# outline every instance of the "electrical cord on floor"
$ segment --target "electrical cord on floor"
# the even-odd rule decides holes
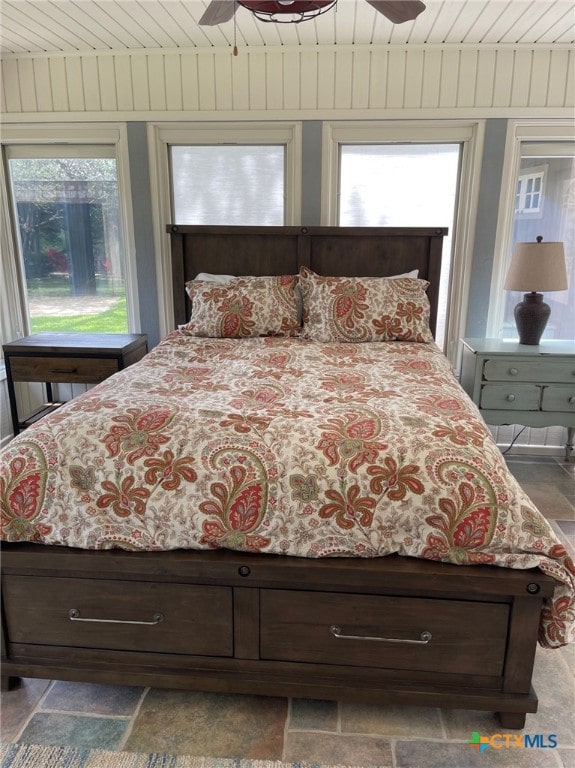
[[[520,430],[513,438],[511,442],[507,448],[500,452],[504,455],[506,455],[510,450],[513,446],[520,435],[524,432],[527,427],[523,426]]]

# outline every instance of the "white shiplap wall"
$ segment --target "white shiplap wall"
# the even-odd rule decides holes
[[[569,45],[517,45],[498,46],[456,45],[432,46],[324,46],[313,48],[243,48],[235,58],[228,48],[213,50],[138,51],[47,55],[6,55],[2,61],[1,107],[5,120],[37,116],[43,119],[106,118],[110,113],[130,119],[200,117],[204,116],[274,118],[288,112],[313,117],[325,115],[398,117],[471,114],[483,117],[521,115],[561,117],[572,114],[575,103],[575,51]]]

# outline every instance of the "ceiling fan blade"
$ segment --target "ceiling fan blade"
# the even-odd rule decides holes
[[[414,20],[426,7],[424,3],[419,0],[366,0],[369,4],[391,21],[394,24],[400,24],[407,21]]]
[[[235,0],[212,0],[199,21],[199,25],[215,26],[228,21],[232,19],[235,13],[237,5]]]

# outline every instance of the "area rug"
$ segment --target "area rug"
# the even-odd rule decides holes
[[[275,761],[217,758],[103,751],[103,750],[15,743],[2,745],[0,749],[0,768],[337,768],[314,763],[287,763]]]

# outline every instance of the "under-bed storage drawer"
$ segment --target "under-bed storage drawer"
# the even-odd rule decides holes
[[[49,578],[4,575],[3,580],[3,596],[9,634],[8,640],[12,643],[69,646],[76,647],[219,656],[233,656],[232,589],[227,587],[65,578]]]
[[[261,590],[261,657],[266,659],[357,666],[485,675],[501,675],[507,636],[508,608],[505,604],[450,600],[273,590]]]

